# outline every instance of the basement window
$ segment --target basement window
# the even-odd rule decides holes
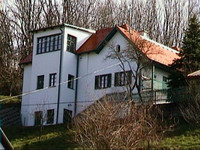
[[[47,110],[47,124],[53,124],[54,120],[54,109],[51,109]]]
[[[41,125],[42,123],[42,114],[43,116],[42,111],[36,111],[35,114],[35,124],[34,122],[35,126]]]

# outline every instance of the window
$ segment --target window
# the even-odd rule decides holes
[[[54,120],[54,109],[51,109],[47,110],[47,124],[53,124]]]
[[[111,74],[107,74],[103,75],[95,76],[95,89],[102,89],[111,87]]]
[[[74,89],[74,76],[69,74],[68,77],[68,88],[73,89]]]
[[[67,109],[64,109],[63,112],[63,123],[71,123],[72,121],[72,111]]]
[[[168,79],[167,77],[163,76],[162,89],[167,89]]]
[[[56,85],[56,73],[52,73],[54,74],[50,74],[49,79],[49,87],[55,87]]]
[[[61,39],[61,34],[57,34],[55,35],[47,36],[38,38],[37,41],[37,54],[40,54],[53,51],[61,50],[61,44],[62,46]]]
[[[125,72],[119,72],[115,73],[115,86],[123,86],[128,85],[132,83],[132,78],[131,71],[127,71]]]
[[[120,45],[116,45],[116,52],[118,52],[119,54],[120,50]]]
[[[37,89],[42,89],[44,86],[44,75],[40,75],[42,76],[38,76],[37,79]]]
[[[42,123],[42,111],[36,111],[35,114],[35,126],[43,124]]]
[[[76,49],[76,44],[77,38],[71,35],[68,35],[67,44],[67,51],[74,53]]]

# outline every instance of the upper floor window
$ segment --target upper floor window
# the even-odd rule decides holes
[[[111,74],[107,74],[103,75],[95,76],[95,89],[102,89],[111,87]]]
[[[56,84],[56,73],[52,73],[54,74],[50,74],[49,77],[49,85],[50,87],[54,87]]]
[[[127,71],[125,72],[119,72],[115,73],[115,86],[121,86],[130,85],[132,82],[132,78],[131,71]]]
[[[162,89],[167,89],[168,85],[168,78],[165,76],[163,76],[162,87]]]
[[[76,44],[77,38],[71,35],[68,35],[67,42],[67,51],[74,53],[76,49]]]
[[[37,41],[37,54],[40,54],[53,51],[61,50],[61,44],[62,46],[61,38],[61,34],[57,34],[55,35],[47,36],[38,38]]]
[[[73,89],[74,89],[74,76],[69,74],[68,77],[68,88]]]
[[[121,45],[116,45],[116,52],[118,52],[119,53],[121,49],[120,46]]]
[[[44,86],[44,75],[40,75],[42,76],[38,76],[37,79],[37,89],[42,89]]]

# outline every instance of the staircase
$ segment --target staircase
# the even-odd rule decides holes
[[[4,126],[8,126],[15,125],[19,126],[17,125],[21,125],[20,109],[19,107],[8,107],[10,108],[6,108],[1,110],[0,111],[1,125]]]

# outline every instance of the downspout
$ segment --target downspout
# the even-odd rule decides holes
[[[61,80],[62,66],[62,60],[63,52],[64,38],[64,32],[62,28],[60,28],[62,40],[62,42],[60,54],[60,58],[59,71],[59,77],[58,90],[58,94],[57,109],[56,124],[58,124],[59,111],[60,97],[60,92],[61,84],[60,86]]]
[[[152,100],[154,97],[154,69],[153,60],[152,62],[152,82],[151,80],[152,84],[151,82],[152,94]]]
[[[75,93],[75,98],[74,111],[74,117],[76,115],[77,109],[77,100],[78,94],[77,96],[78,92],[78,80],[76,80]],[[79,54],[77,54],[77,59],[76,72],[76,78],[78,78],[79,74]]]

